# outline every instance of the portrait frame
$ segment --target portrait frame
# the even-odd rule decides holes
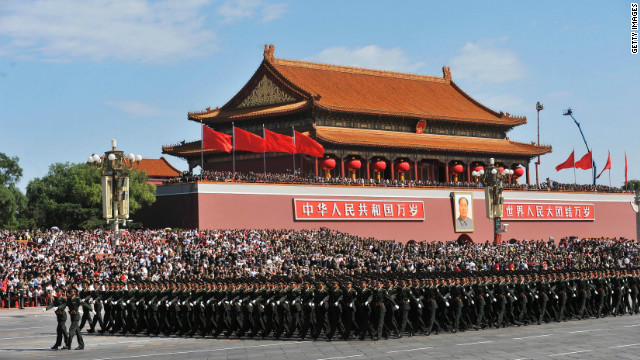
[[[451,199],[452,197],[452,211],[454,227],[454,231],[457,233],[470,233],[474,232],[475,226],[474,217],[473,192],[452,192]],[[462,199],[465,199],[467,204],[467,216],[463,219],[461,212],[460,206]],[[462,210],[464,213],[464,204]]]

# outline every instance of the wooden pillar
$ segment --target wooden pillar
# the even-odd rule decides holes
[[[317,178],[318,174],[318,159],[316,156],[314,159],[315,164],[314,168],[315,166],[315,175]]]
[[[529,167],[529,163],[528,161],[525,167],[526,175],[526,181],[527,185],[530,185],[530,176]]]
[[[446,160],[445,161],[445,182],[449,182],[449,163],[448,159]]]
[[[469,164],[468,162],[466,167],[467,175],[467,182],[470,183],[471,183],[471,170],[470,163],[471,165],[470,161]]]
[[[365,157],[366,167],[366,180],[370,180],[370,164],[371,158],[369,157]]]
[[[390,162],[391,179],[392,180],[396,179],[395,178],[395,176],[394,172],[395,174],[394,163],[394,159],[391,159]]]
[[[414,181],[418,181],[418,164],[417,166],[418,161],[417,158],[413,158],[414,168]]]
[[[345,177],[345,173],[344,158],[345,157],[341,156],[339,157],[340,161],[340,173],[342,178],[344,178]]]

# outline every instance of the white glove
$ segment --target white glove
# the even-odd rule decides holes
[[[418,304],[418,308],[422,308],[422,304]],[[473,303],[473,302],[472,301],[472,303]]]
[[[350,303],[349,306],[351,308],[353,308],[353,303]]]
[[[538,299],[539,298],[538,295],[535,295],[535,299]]]
[[[126,303],[129,304],[130,302],[130,300],[127,300]]]
[[[516,300],[517,302],[517,297],[515,296],[513,296],[515,302]]]
[[[200,306],[203,308],[206,306],[202,303],[200,303]]]
[[[324,301],[321,301],[320,304],[321,307],[324,303]]]
[[[474,301],[472,299],[471,302],[472,306],[474,303]],[[421,307],[421,306],[420,305],[420,307]]]
[[[448,301],[444,304],[448,307],[449,306],[449,302]]]
[[[598,295],[598,292],[596,291],[594,291],[595,295]]]
[[[239,304],[243,304],[241,303],[243,302],[241,298],[239,301]]]
[[[395,305],[395,309],[398,310],[399,308],[399,306],[397,305]]]
[[[309,304],[309,306],[313,307],[314,305],[314,303],[310,301],[308,304]]]
[[[256,302],[256,300],[252,300],[251,303],[251,304],[255,304]]]
[[[576,294],[573,294],[573,298],[577,297],[576,296]]]
[[[159,301],[158,300],[157,305],[160,305],[162,303]]]
[[[57,305],[56,307],[53,308],[54,311],[57,311],[58,309]]]
[[[281,302],[279,300],[276,302],[278,306],[279,304],[280,306]]]
[[[296,304],[296,300],[293,300],[292,303],[292,305],[295,305]]]
[[[363,304],[366,306],[370,305],[369,304],[369,302],[367,301]]]
[[[497,301],[496,298],[493,298],[493,302],[496,302]]]
[[[140,303],[140,301],[138,301],[137,300],[136,305],[139,305]]]
[[[553,298],[558,299],[558,296],[556,295],[553,296],[555,297]]]
[[[191,307],[192,306],[195,304],[192,302],[189,303]]]
[[[229,303],[229,301],[224,301],[224,303],[228,305]]]
[[[333,304],[337,307],[339,303],[337,302],[339,301],[337,301]]]
[[[46,307],[45,309],[44,307],[42,310],[43,313],[47,311]]]
[[[219,301],[218,304],[219,307],[222,303],[222,301]]]

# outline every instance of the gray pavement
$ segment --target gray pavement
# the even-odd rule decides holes
[[[84,351],[64,350],[49,350],[55,341],[55,315],[51,312],[43,313],[38,309],[2,309],[0,313],[0,359],[97,359],[104,360],[137,359],[163,360],[170,359],[266,359],[270,360],[301,359],[327,360],[352,359],[512,359],[640,359],[640,316],[608,317],[604,319],[595,319],[500,329],[495,329],[436,335],[378,341],[320,341],[189,338],[100,335],[83,335],[86,346]]]

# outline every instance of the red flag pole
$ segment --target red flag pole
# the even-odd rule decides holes
[[[266,148],[265,151],[263,153],[263,171],[266,178]],[[266,135],[264,122],[263,125],[263,138],[266,139]]]
[[[574,163],[574,168],[573,166],[574,174],[574,185],[578,184],[577,183],[576,175],[575,166],[575,161]],[[575,151],[575,148],[573,148],[573,151]]]
[[[202,118],[200,119],[201,125],[201,176],[203,175],[204,167],[203,152],[204,154],[204,130],[203,125]]]
[[[295,166],[296,168],[295,161],[295,152],[292,153],[293,157],[293,174],[295,177]],[[294,148],[295,146],[295,130],[293,124],[292,125],[292,130],[293,136],[292,134],[293,142]]]

